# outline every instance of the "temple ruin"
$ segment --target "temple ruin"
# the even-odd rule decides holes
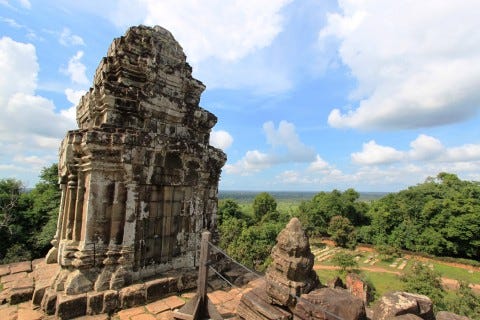
[[[192,70],[181,47],[170,32],[158,26],[154,27],[139,26],[130,28],[125,35],[114,40],[97,68],[92,86],[77,105],[77,120],[79,129],[68,132],[60,147],[59,174],[62,195],[56,235],[52,241],[53,247],[47,256],[48,263],[58,263],[61,267],[50,290],[68,295],[122,288],[137,281],[174,270],[178,273],[183,269],[192,270],[196,265],[196,257],[201,231],[208,230],[215,234],[218,185],[221,169],[226,161],[226,155],[220,150],[209,145],[210,130],[218,120],[213,114],[199,107],[200,96],[206,86],[192,77]]]

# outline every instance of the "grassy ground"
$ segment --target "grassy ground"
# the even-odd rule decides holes
[[[434,269],[438,271],[445,277],[474,284],[480,284],[480,272],[476,271],[471,271],[464,269],[448,265],[441,263],[433,262]]]
[[[471,284],[480,284],[480,270],[473,270],[467,267],[449,265],[440,261],[432,260],[428,260],[412,257],[398,257],[385,260],[381,260],[380,257],[374,250],[364,251],[360,248],[359,250],[353,251],[341,249],[350,253],[355,256],[358,266],[356,269],[363,278],[373,285],[376,291],[375,299],[390,291],[402,290],[403,286],[399,274],[405,273],[416,263],[422,263],[431,268],[439,272],[443,278],[465,281]],[[328,246],[322,249],[317,240],[311,240],[316,244],[311,248],[316,255],[316,259],[315,264],[319,267],[332,268],[334,265],[331,260],[334,254],[334,247]],[[328,270],[322,269],[317,272],[322,283],[325,284],[337,276],[343,277],[338,270]],[[450,294],[456,294],[451,291],[446,291]]]
[[[398,290],[402,290],[403,285],[396,273],[403,273],[408,271],[416,261],[415,257],[411,258],[401,257],[400,259],[395,257],[387,260],[382,260],[380,256],[375,251],[358,251],[350,252],[357,256],[358,269],[362,277],[366,278],[376,289],[376,298],[389,291]],[[449,265],[440,261],[432,260],[425,261],[419,257],[424,263],[440,273],[443,277],[460,281],[465,281],[472,284],[480,284],[480,272],[478,269],[474,271]],[[291,216],[295,216],[299,205],[303,199],[294,199],[282,194],[283,198],[277,198],[277,210],[282,214]],[[244,199],[240,199],[239,204],[242,211],[248,215],[253,216],[253,208],[252,204],[255,194],[247,194]],[[324,284],[332,280],[335,276],[339,275],[339,271],[335,270],[323,270],[317,270],[320,281]],[[326,246],[319,239],[310,239],[311,248],[318,251]],[[332,267],[334,265],[329,258],[321,262],[317,261],[314,263]],[[376,194],[370,196],[379,197]],[[371,199],[362,199],[366,201]],[[404,264],[403,268],[399,267]]]

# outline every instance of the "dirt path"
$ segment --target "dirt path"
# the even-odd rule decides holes
[[[374,272],[388,273],[392,274],[401,275],[401,272],[397,271],[388,270],[380,267],[370,266],[372,267],[361,267],[357,269]],[[315,265],[314,265],[313,269],[316,270],[339,270],[340,268],[335,266]]]

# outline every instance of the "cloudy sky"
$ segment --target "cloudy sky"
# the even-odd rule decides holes
[[[0,0],[0,178],[15,177],[31,187],[37,182],[41,168],[57,161],[58,146],[66,131],[76,128],[75,107],[80,97],[90,86],[96,68],[113,38],[123,35],[130,25],[160,25],[170,30],[183,47],[194,70],[194,76],[207,85],[200,104],[218,116],[219,120],[211,136],[211,143],[227,152],[228,161],[223,170],[220,188],[224,190],[325,190],[353,188],[359,191],[397,191],[444,171],[458,174],[463,179],[480,181],[480,2],[476,0],[338,0],[104,0],[100,1]]]

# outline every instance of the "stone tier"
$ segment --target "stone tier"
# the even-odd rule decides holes
[[[295,305],[297,297],[314,289],[320,284],[317,275],[313,269],[314,257],[310,249],[308,238],[302,228],[300,221],[296,218],[292,218],[285,228],[279,233],[276,244],[272,250],[271,256],[273,260],[268,269],[265,276],[266,282],[266,291],[274,303],[284,306],[290,307]]]

